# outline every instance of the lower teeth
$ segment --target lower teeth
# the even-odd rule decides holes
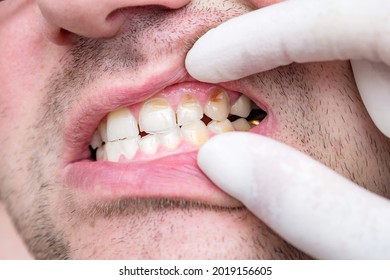
[[[107,115],[107,123],[102,122],[93,137],[90,146],[91,155],[92,159],[98,161],[105,160],[113,162],[118,162],[122,160],[131,160],[139,153],[145,155],[154,155],[158,153],[161,146],[166,150],[174,150],[184,141],[193,146],[198,147],[208,140],[210,135],[233,131],[247,131],[260,124],[267,114],[243,95],[231,107],[227,94],[220,90],[210,97],[210,101],[206,105],[204,111],[194,97],[188,95],[183,97],[183,103],[179,105],[178,112],[174,113],[168,103],[158,99],[147,101],[141,111],[143,118],[141,128],[141,133],[138,129],[137,123],[128,108],[120,109]],[[123,126],[132,130],[124,133],[119,129]],[[230,107],[231,113],[225,113]],[[142,113],[143,109],[148,113]]]

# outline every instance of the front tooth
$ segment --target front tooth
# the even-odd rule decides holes
[[[127,138],[136,138],[139,134],[139,132],[136,120],[128,108],[124,108],[112,112],[108,114],[107,119],[107,135],[108,141],[114,141]]]
[[[184,139],[193,144],[197,146],[201,145],[208,140],[209,133],[207,128],[205,124],[201,121],[197,121],[190,124],[183,125],[181,129],[181,134],[183,138]]]
[[[213,120],[223,121],[223,120],[227,119],[228,116],[230,112],[230,101],[228,96],[226,92],[222,89],[219,89],[212,93],[207,102],[204,108],[205,115],[209,117]]]
[[[148,101],[142,106],[139,116],[139,120],[140,130],[149,133],[155,133],[164,132],[168,131],[172,129],[176,126],[176,120],[175,113],[171,106],[165,99],[160,98],[156,98]]]
[[[95,149],[101,146],[102,142],[102,140],[100,134],[98,130],[96,130],[91,140],[90,144],[93,149]]]
[[[252,102],[249,98],[244,95],[241,95],[233,105],[232,105],[230,113],[233,115],[239,116],[243,118],[244,118],[248,117],[252,109]]]
[[[158,138],[161,144],[162,145],[168,149],[174,149],[178,147],[181,141],[181,137],[180,130],[178,127],[175,127],[174,129],[165,133],[157,134],[158,136]]]
[[[203,109],[197,99],[190,95],[185,95],[181,100],[181,102],[178,107],[177,112],[177,119],[178,125],[182,125],[188,123],[195,122],[193,121],[201,120],[203,116]]]
[[[118,162],[120,158],[122,155],[128,160],[129,160],[133,159],[137,152],[139,147],[138,146],[138,138],[132,138],[134,139],[129,139],[119,140],[114,142],[110,142],[106,143],[105,148],[107,156],[107,160],[113,162]]]
[[[156,154],[159,144],[159,140],[156,134],[150,134],[141,138],[138,143],[139,145],[140,151],[144,153],[144,154],[148,154],[151,155]]]
[[[251,127],[247,120],[243,118],[241,118],[234,121],[233,120],[232,124],[235,130],[238,131],[248,131],[252,128]]]
[[[234,128],[230,120],[227,119],[223,121],[212,121],[208,123],[207,128],[211,131],[218,134],[226,132],[234,131]]]

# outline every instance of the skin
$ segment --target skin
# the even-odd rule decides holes
[[[86,26],[73,10],[87,7],[69,4],[69,19],[49,15],[53,8],[44,1],[7,0],[0,3],[0,48],[2,52],[0,59],[0,139],[2,146],[0,153],[0,198],[32,255],[39,259],[233,259],[292,259],[311,258],[287,243],[245,209],[222,209],[214,206],[185,201],[177,203],[167,199],[132,199],[110,202],[98,202],[85,205],[80,202],[79,194],[68,187],[60,174],[67,160],[67,153],[64,136],[64,124],[68,121],[71,109],[95,94],[95,89],[111,84],[120,84],[127,80],[140,85],[156,71],[170,63],[184,63],[185,55],[197,37],[221,22],[270,2],[251,1],[124,1],[115,6],[104,7],[92,15],[105,17],[117,8],[149,4],[164,5],[173,9],[154,7],[125,10],[123,23],[110,25]],[[299,65],[295,64],[242,79],[239,84],[249,90],[247,94],[253,99],[259,98],[266,104],[274,125],[265,134],[306,153],[360,185],[390,199],[389,189],[390,141],[380,133],[370,119],[361,101],[348,61]],[[71,32],[60,31],[59,26],[66,26]],[[90,38],[79,37],[80,33]]]

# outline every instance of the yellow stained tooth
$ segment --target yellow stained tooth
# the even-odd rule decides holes
[[[227,94],[223,89],[216,89],[211,95],[206,103],[204,107],[204,111],[205,115],[206,115],[213,120],[222,121],[228,118],[231,109],[229,96]]]
[[[214,120],[208,123],[207,127],[209,131],[219,134],[221,133],[234,131],[234,128],[230,120],[227,119],[223,121],[214,121]]]
[[[170,105],[166,99],[160,98],[154,98],[144,103],[141,109],[139,116],[139,122],[140,130],[149,133],[158,133],[168,131],[172,129],[176,126],[176,118],[175,113]]]
[[[188,123],[195,122],[193,121],[201,120],[203,116],[203,109],[197,99],[192,96],[193,95],[187,94],[182,97],[182,98],[177,110],[177,121],[178,125],[182,125]]]
[[[207,141],[209,137],[209,133],[207,128],[205,124],[201,121],[195,121],[195,122],[181,126],[181,134],[183,138],[192,144],[196,146],[200,146]]]

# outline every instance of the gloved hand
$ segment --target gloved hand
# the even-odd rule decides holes
[[[390,137],[390,22],[390,1],[386,0],[290,0],[266,7],[230,20],[211,30],[198,40],[187,56],[186,63],[187,70],[195,78],[201,81],[214,83],[233,80],[294,62],[299,63],[340,59],[341,60],[351,60],[357,85],[368,112],[376,125],[386,136]]]
[[[365,190],[321,164],[293,149],[271,139],[247,133],[228,133],[213,138],[201,148],[198,158],[199,167],[220,187],[243,202],[250,210],[289,242],[313,257],[326,259],[343,258],[351,259],[390,258],[390,201]],[[233,19],[210,31],[199,40],[187,56],[186,65],[188,71],[196,79],[207,82],[219,82],[233,80],[294,62],[298,63],[339,59],[350,60],[361,96],[374,122],[383,133],[390,138],[390,20],[390,2],[386,0],[316,0],[289,0]]]

